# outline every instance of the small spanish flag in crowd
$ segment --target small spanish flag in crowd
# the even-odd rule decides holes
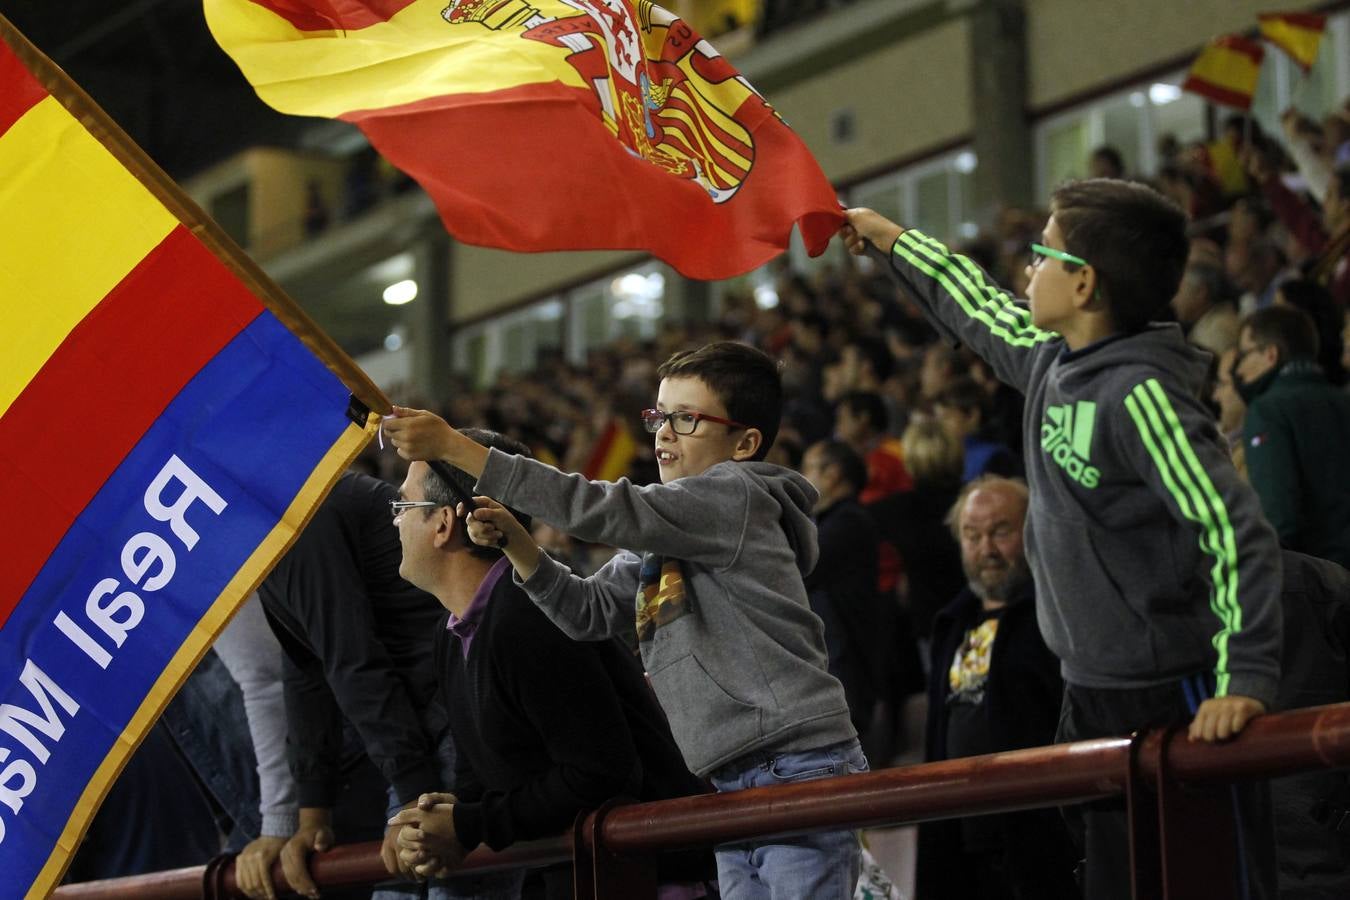
[[[729,62],[683,20],[646,0],[236,0],[204,0],[209,28],[265,102],[285,113],[338,118],[358,124],[380,154],[417,180],[433,199],[450,234],[464,242],[518,251],[633,249],[650,252],[689,277],[720,280],[750,271],[784,251],[795,221],[810,254],[820,254],[843,221],[836,194],[804,143]]]
[[[595,446],[583,469],[584,476],[589,480],[615,481],[627,475],[636,454],[637,446],[628,428],[621,422],[616,419],[611,419]]]
[[[0,806],[0,898],[45,897],[58,884],[93,815],[133,750],[237,607],[287,548],[336,479],[372,436],[388,401],[74,84],[0,16],[0,352],[0,500],[7,521],[0,578],[0,759],[5,797]]]
[[[1262,13],[1258,17],[1261,36],[1288,55],[1305,73],[1309,71],[1316,60],[1326,22],[1325,15],[1299,12]]]
[[[1235,35],[1225,35],[1211,40],[1193,63],[1182,89],[1206,98],[1214,103],[1232,107],[1245,111],[1250,109],[1257,87],[1264,51],[1261,42]]]

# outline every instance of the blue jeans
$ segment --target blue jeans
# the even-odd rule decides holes
[[[815,833],[763,843],[724,844],[715,848],[720,891],[723,900],[852,900],[860,870],[861,847],[855,830]],[[857,739],[831,746],[799,752],[749,754],[715,771],[710,778],[719,792],[837,777],[867,771],[869,766]]]

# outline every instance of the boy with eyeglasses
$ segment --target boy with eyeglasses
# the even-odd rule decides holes
[[[635,623],[643,663],[689,769],[724,791],[830,777],[867,770],[840,683],[827,672],[822,624],[809,607],[803,579],[817,560],[816,532],[810,515],[817,493],[799,473],[761,461],[778,431],[782,402],[781,378],[774,360],[744,344],[720,342],[674,355],[657,370],[660,382],[656,407],[643,413],[644,425],[654,436],[661,483],[637,488],[626,480],[594,483],[532,460],[485,449],[428,412],[398,409],[384,432],[406,460],[441,459],[477,477],[477,490],[501,503],[481,499],[471,518],[471,536],[480,543],[506,541],[503,548],[526,592],[567,635],[582,640],[633,632]],[[861,849],[854,831],[837,831],[716,847],[720,891],[725,898],[851,899],[858,876]],[[591,578],[580,579],[543,552],[500,503],[521,510],[583,540],[625,548]]]
[[[904,228],[867,209],[851,209],[842,235],[852,253],[879,253],[945,337],[964,342],[1027,398],[1023,428],[1031,497],[1024,544],[1037,586],[1037,617],[1048,646],[1060,659],[1066,688],[1057,741],[1113,736],[1189,720],[1191,740],[1226,740],[1272,705],[1281,669],[1280,561],[1276,540],[1250,489],[1237,477],[1201,393],[1209,356],[1185,343],[1177,324],[1150,324],[1175,294],[1187,259],[1186,219],[1180,209],[1147,186],[1108,178],[1068,183],[1053,193],[1050,216],[1029,272],[1029,310],[993,284],[981,268],[917,230]],[[1125,811],[1118,802],[1088,806],[1072,823],[1085,843],[1087,897],[1128,897],[1131,883]],[[1274,896],[1276,874],[1265,786],[1237,786],[1239,880],[1257,896]]]

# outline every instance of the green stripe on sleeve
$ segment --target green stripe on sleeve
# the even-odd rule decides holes
[[[991,334],[1002,339],[1011,346],[1029,348],[1058,336],[1054,333],[1042,331],[1022,324],[1013,316],[1010,321],[999,321],[1001,309],[1006,302],[981,304],[977,298],[980,292],[954,261],[961,258],[952,256],[938,243],[939,251],[924,243],[925,237],[911,229],[903,232],[892,251],[903,260],[937,282],[968,317],[986,326]]]
[[[1199,464],[1171,405],[1155,378],[1133,388],[1124,402],[1167,489],[1177,503],[1183,517],[1201,526],[1200,549],[1214,559],[1211,574],[1210,608],[1223,625],[1211,640],[1218,654],[1216,696],[1224,696],[1230,679],[1228,668],[1228,643],[1231,635],[1241,630],[1240,610],[1236,601],[1237,578],[1235,544],[1224,504]]]

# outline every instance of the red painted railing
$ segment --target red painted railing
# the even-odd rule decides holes
[[[1188,742],[1184,733],[1158,732],[1127,738],[1097,740],[883,770],[832,780],[651,803],[610,806],[583,818],[570,836],[516,845],[499,854],[482,849],[469,855],[462,869],[475,872],[574,862],[578,900],[643,900],[655,893],[654,858],[662,851],[841,827],[856,828],[1068,804],[1112,795],[1126,798],[1134,827],[1136,898],[1179,896],[1177,886],[1204,879],[1207,897],[1219,900],[1232,895],[1220,856],[1163,853],[1170,837],[1213,829],[1213,816],[1226,814],[1227,804],[1205,806],[1203,785],[1350,766],[1350,702],[1265,716],[1253,721],[1236,741],[1217,745]],[[235,897],[232,864],[221,864],[61,887],[54,896],[61,898],[136,898],[140,900]],[[313,858],[310,869],[319,887],[354,886],[386,879],[376,843],[339,847]],[[286,884],[278,864],[273,873],[279,887]],[[1183,803],[1174,787],[1188,785]],[[1198,818],[1211,827],[1195,829]]]

